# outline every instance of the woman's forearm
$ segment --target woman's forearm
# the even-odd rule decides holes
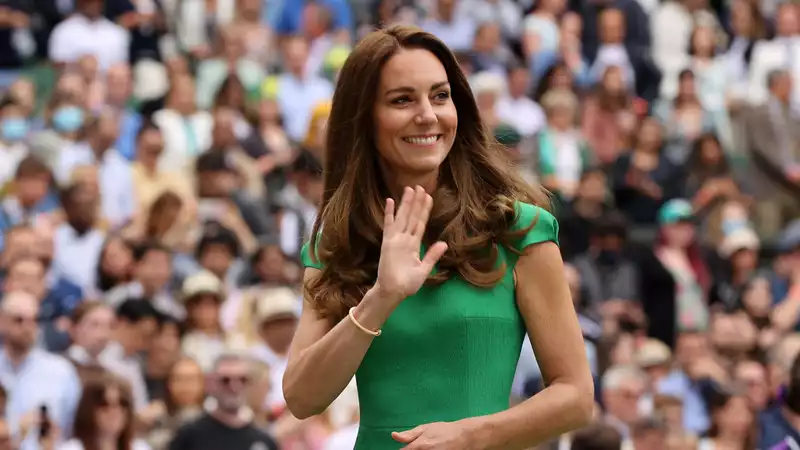
[[[381,339],[366,333],[353,324],[349,317],[345,317],[319,340],[306,348],[289,364],[284,375],[283,388],[287,405],[294,416],[303,419],[323,412],[338,396],[350,382],[374,339]],[[390,303],[384,300],[377,288],[372,288],[364,297],[354,312],[358,322],[366,328],[373,330],[380,329],[391,313]]]
[[[553,383],[535,396],[505,411],[487,416],[465,419],[470,422],[477,448],[485,450],[498,450],[527,449],[548,441],[564,433],[584,426],[591,421],[594,410],[593,384],[589,378],[589,382],[579,383]]]

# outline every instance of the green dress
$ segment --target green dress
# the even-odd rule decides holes
[[[383,325],[381,336],[375,338],[356,373],[361,415],[356,450],[381,450],[398,449],[403,446],[392,439],[391,432],[406,430],[425,423],[456,420],[495,413],[508,409],[511,388],[525,333],[525,325],[516,304],[513,276],[517,255],[503,248],[500,253],[507,263],[508,269],[502,281],[490,289],[476,288],[457,276],[438,286],[425,286],[402,302]],[[535,220],[535,225],[516,245],[520,249],[533,244],[548,241],[557,242],[558,226],[556,219],[545,209],[519,202],[515,229],[526,228]],[[307,243],[302,252],[305,267],[321,268],[319,264],[311,261]]]

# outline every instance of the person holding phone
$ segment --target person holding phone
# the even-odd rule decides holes
[[[593,382],[557,244],[557,220],[545,209],[549,202],[541,187],[527,184],[508,160],[505,150],[488,136],[469,85],[452,52],[436,37],[415,27],[395,26],[368,34],[349,55],[340,75],[328,124],[323,197],[310,243],[301,251],[305,272],[306,298],[283,380],[283,392],[291,413],[301,419],[323,412],[356,375],[361,413],[356,449],[463,450],[497,448],[529,448],[589,422],[593,411]],[[529,334],[548,388],[509,410],[512,381],[526,330]]]

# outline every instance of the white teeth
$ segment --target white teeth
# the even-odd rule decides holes
[[[417,145],[430,145],[438,141],[440,136],[436,135],[437,136],[423,137],[411,137],[403,138],[405,141]]]

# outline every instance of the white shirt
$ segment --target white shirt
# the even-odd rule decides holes
[[[84,450],[84,446],[78,439],[72,439],[58,446],[56,450]],[[151,450],[151,447],[145,442],[136,438],[132,443],[131,450]]]
[[[23,159],[28,155],[29,151],[27,146],[22,141],[8,146],[0,144],[0,157],[4,162],[0,166],[0,189],[7,183],[13,180],[19,163]]]
[[[156,112],[153,116],[153,121],[162,131],[165,145],[164,150],[159,160],[159,169],[169,171],[182,171],[190,168],[191,163],[197,155],[204,152],[210,147],[213,124],[213,117],[206,111],[200,111],[188,117],[181,116],[177,111],[170,109],[163,109]]]
[[[49,59],[61,63],[72,63],[76,62],[85,55],[92,55],[97,57],[99,68],[103,71],[116,64],[128,62],[130,36],[127,30],[105,18],[99,18],[93,21],[80,14],[76,14],[57,25],[52,32],[49,42]]]
[[[499,119],[504,122],[512,126],[522,135],[526,137],[532,136],[541,130],[545,123],[545,115],[540,106],[533,100],[524,96],[516,99],[509,96],[504,96],[497,101],[496,108],[496,112]]]
[[[77,143],[62,149],[59,158],[57,177],[60,183],[65,184],[69,181],[73,170],[82,165],[98,165],[98,179],[101,196],[101,208],[104,218],[108,220],[112,228],[118,228],[125,225],[132,217],[137,207],[134,192],[133,172],[130,163],[117,150],[110,148],[103,153],[101,159],[97,159],[93,150],[85,143]]]
[[[76,284],[88,295],[96,291],[97,266],[105,239],[105,234],[97,229],[91,230],[80,237],[70,225],[65,223],[57,228],[54,235],[54,245],[55,251],[53,265],[55,272]]]
[[[253,346],[250,352],[253,357],[266,363],[270,368],[270,375],[272,388],[265,399],[265,406],[270,407],[285,405],[285,400],[283,396],[282,384],[283,376],[287,366],[288,358],[277,354],[264,343]]]

